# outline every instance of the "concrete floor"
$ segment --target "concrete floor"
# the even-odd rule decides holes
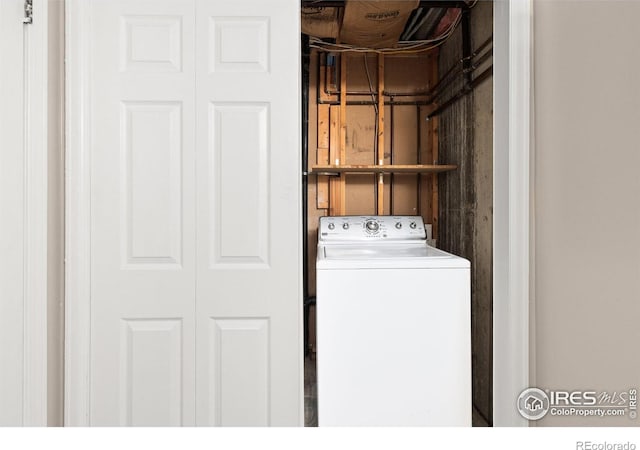
[[[305,358],[304,369],[304,398],[305,420],[305,427],[318,427],[317,408],[317,396],[316,373],[316,369],[315,360],[309,356]]]

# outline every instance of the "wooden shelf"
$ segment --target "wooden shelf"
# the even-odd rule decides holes
[[[345,173],[437,173],[451,171],[457,169],[457,165],[313,165],[310,170],[310,174],[314,174],[327,175]]]

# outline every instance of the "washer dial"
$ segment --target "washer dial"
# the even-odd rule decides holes
[[[374,220],[367,220],[365,223],[365,229],[368,233],[373,234],[378,233],[379,229],[380,226],[378,222]]]

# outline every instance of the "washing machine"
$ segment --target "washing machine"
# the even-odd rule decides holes
[[[317,316],[317,380],[318,424],[322,426],[471,426],[470,261],[427,245],[425,226],[420,216],[336,216],[320,218],[318,235],[316,312]]]

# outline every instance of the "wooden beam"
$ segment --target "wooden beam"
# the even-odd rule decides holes
[[[328,67],[326,64],[326,55],[322,58],[319,52],[318,56],[319,62],[319,68],[318,75],[319,79],[318,84],[318,99],[322,102],[327,102],[335,100],[334,96],[328,95],[326,91],[327,87],[327,75]]]
[[[331,165],[340,166],[339,131],[340,116],[341,111],[339,106],[335,105],[331,105],[329,113],[329,158]],[[342,196],[341,189],[343,184],[344,184],[342,180],[333,178],[330,182],[329,215],[337,215],[341,214],[342,206]]]
[[[456,170],[458,165],[424,165],[414,164],[400,165],[396,164],[392,165],[339,165],[323,165],[319,164],[312,166],[310,173],[316,174],[337,173],[382,173],[386,174],[397,173],[404,174],[427,173],[437,173]]]
[[[330,123],[329,112],[329,105],[324,104],[320,104],[317,108],[318,117],[317,122],[317,164],[330,164],[329,155],[329,143],[330,139],[329,134]],[[329,185],[329,179],[325,176],[319,176],[316,181],[317,205],[317,209],[328,209],[330,192]]]
[[[384,107],[384,56],[381,52],[378,56],[378,87],[377,91],[378,109],[377,127],[378,131],[377,142],[377,149],[376,160],[378,165],[384,165],[384,152],[385,148],[384,143]],[[384,177],[382,173],[378,174],[377,191],[377,214],[380,215],[384,214]]]
[[[347,53],[342,53],[340,57],[340,131],[340,149],[339,164],[343,165],[347,163],[346,158],[346,145],[347,127],[346,123],[347,117],[347,110],[346,106],[347,100]],[[340,192],[339,207],[337,210],[339,215],[344,215],[346,212],[346,186],[344,177],[341,177],[340,181]]]

